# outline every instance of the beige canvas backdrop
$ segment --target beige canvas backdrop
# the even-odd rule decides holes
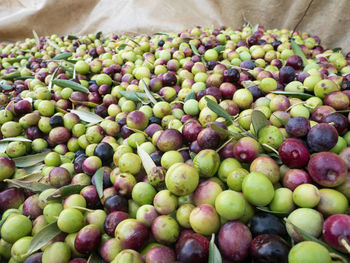
[[[125,32],[134,33],[153,33],[159,31],[179,31],[186,28],[198,25],[207,26],[218,26],[222,25],[239,27],[243,24],[242,13],[253,24],[259,23],[267,28],[286,28],[293,29],[300,19],[311,0],[163,0],[18,0],[0,0],[0,41],[11,41],[20,40],[26,37],[32,37],[33,28],[39,35],[62,34],[74,34],[79,35],[101,31],[108,33],[112,32],[121,33]],[[324,43],[332,47],[342,47],[346,51],[350,51],[350,0],[314,0],[310,8],[298,29],[320,36]]]

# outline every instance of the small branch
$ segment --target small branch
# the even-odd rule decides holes
[[[347,242],[345,238],[342,238],[340,241],[341,243],[345,248],[348,252],[350,255],[350,246],[348,242]]]
[[[308,5],[304,13],[298,22],[295,26],[293,30],[292,35],[292,37],[297,28],[300,24],[306,15],[307,12],[311,6],[311,4],[312,4],[314,0],[311,0]]]

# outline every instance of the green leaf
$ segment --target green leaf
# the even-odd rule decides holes
[[[69,98],[70,101],[76,105],[82,105],[94,108],[98,106],[100,104],[97,104],[92,102],[86,101],[79,101]]]
[[[143,100],[148,100],[148,98],[146,94],[145,93],[137,92],[124,91],[120,91],[120,94],[126,98],[126,99],[131,100],[135,102],[136,102],[140,101],[140,97]]]
[[[7,138],[2,139],[1,138],[0,143],[3,142],[10,142],[14,141],[27,142],[33,142],[29,139],[24,137],[9,137]]]
[[[61,232],[57,225],[57,221],[49,224],[42,229],[35,235],[31,241],[27,252],[26,255],[29,255],[38,250],[48,243],[59,234],[61,233]]]
[[[251,115],[251,121],[256,135],[258,135],[258,133],[260,130],[262,128],[268,125],[268,121],[266,117],[262,112],[257,110],[253,110],[252,114]]]
[[[95,253],[91,253],[89,257],[87,263],[99,263],[103,262],[101,258]]]
[[[350,261],[350,257],[334,249],[326,243],[312,236],[303,230],[292,223],[286,218],[284,218],[285,222],[286,222],[286,226],[288,226],[294,229],[295,233],[296,232],[306,240],[315,242],[325,247],[331,253],[337,254],[339,256],[345,259],[349,262]]]
[[[46,200],[49,200],[53,198],[60,198],[58,197],[64,198],[70,195],[75,194],[79,194],[80,192],[86,185],[67,185],[58,189],[54,192],[48,196]]]
[[[32,174],[30,173],[40,172],[41,170],[44,166],[44,164],[40,163],[42,164],[39,164],[28,167],[23,168],[27,173]]]
[[[154,33],[154,35],[165,35],[169,36],[172,34],[165,32],[156,32],[158,33]]]
[[[73,35],[68,35],[67,38],[69,40],[74,40],[78,39],[78,37]]]
[[[130,38],[127,39],[132,42],[137,46],[140,46],[140,44],[134,40]]]
[[[147,152],[142,149],[142,148],[137,145],[137,151],[140,158],[142,162],[144,168],[147,174],[149,174],[152,169],[152,168],[156,167],[156,165],[152,159]]]
[[[215,47],[214,50],[216,50],[218,54],[219,54],[225,50],[225,46],[223,45],[219,45]]]
[[[16,179],[17,180],[24,182],[36,182],[40,181],[43,177],[43,175],[39,172],[35,172],[31,173]]]
[[[104,168],[102,167],[95,172],[94,177],[95,184],[97,192],[100,198],[104,197],[103,196],[103,180]]]
[[[337,52],[341,51],[343,49],[340,47],[335,47],[337,48],[333,48],[332,51]]]
[[[214,101],[206,97],[205,99],[206,99],[207,104],[208,108],[217,114],[221,117],[224,117],[229,124],[232,124],[232,117],[228,114],[226,110],[224,109]]]
[[[222,263],[222,258],[220,252],[215,243],[215,234],[212,234],[211,240],[209,246],[209,256],[208,263]]]
[[[34,76],[20,76],[14,79],[19,80],[23,80],[30,79],[34,79]]]
[[[95,36],[97,38],[95,39],[100,39],[100,38],[102,34],[102,32],[100,31],[98,32],[97,32]]]
[[[246,80],[248,81],[242,81],[241,84],[244,88],[247,88],[258,85],[254,82],[250,80]]]
[[[60,67],[57,67],[53,74],[51,78],[48,86],[48,90],[51,91],[52,89],[53,81],[55,78],[58,72],[59,68]]]
[[[308,63],[307,59],[306,59],[305,55],[300,47],[294,40],[295,39],[291,39],[290,41],[291,43],[292,49],[295,55],[297,55],[302,58],[304,66],[305,65],[309,64]]]
[[[66,52],[59,54],[52,58],[52,60],[65,60],[72,56],[72,53],[70,52]]]
[[[0,86],[2,89],[3,90],[11,90],[13,87],[10,85],[0,84]]]
[[[35,182],[29,181],[29,182],[16,179],[5,179],[4,182],[7,182],[11,187],[15,187],[23,189],[26,189],[36,193],[40,193],[48,189],[51,189],[52,187],[52,186],[44,184],[37,182],[33,181]]]
[[[88,111],[80,110],[71,110],[70,112],[75,114],[79,116],[80,119],[91,124],[95,124],[99,123],[104,120],[103,118],[96,114]]]
[[[255,207],[259,210],[267,213],[273,214],[277,216],[285,216],[289,214],[289,213],[280,212],[276,211],[273,211],[266,207]]]
[[[228,136],[230,136],[234,138],[236,140],[238,140],[244,137],[245,136],[239,133],[236,133],[222,128],[216,124],[215,123],[211,123],[213,124],[210,124],[211,129],[212,129],[218,133],[221,134]]]
[[[307,99],[313,97],[313,95],[305,93],[297,92],[280,91],[271,91],[271,93],[278,94],[278,95],[282,95],[289,96],[302,99]]]
[[[13,63],[21,61],[23,59],[28,59],[31,57],[29,56],[19,56],[15,58],[11,58],[11,59],[7,61],[8,63],[13,64]]]
[[[38,35],[35,30],[31,31],[33,32],[33,34],[36,44],[39,49],[40,46],[40,40]]]
[[[198,56],[202,56],[201,55],[198,51],[198,50],[194,44],[190,43],[190,47],[191,47],[193,53]]]
[[[156,100],[151,93],[146,84],[144,80],[142,79],[141,81],[143,85],[144,90],[149,100],[154,104],[158,103],[157,102]]]
[[[41,153],[30,155],[23,156],[11,159],[15,162],[16,166],[21,168],[28,167],[35,165],[43,161],[48,153],[49,152],[45,152]]]
[[[67,87],[68,87],[76,91],[84,92],[85,93],[89,93],[89,90],[85,87],[80,84],[77,83],[73,81],[62,79],[55,79],[52,81],[53,83],[54,84],[64,88]]]
[[[127,45],[128,44],[123,43],[125,44],[122,44],[116,49],[120,50],[124,50]]]
[[[1,76],[0,79],[7,80],[12,80],[17,78],[21,76],[19,71],[17,71]]]
[[[196,97],[196,94],[193,92],[190,93],[185,97],[184,102],[189,101],[187,100],[194,99],[195,101]]]

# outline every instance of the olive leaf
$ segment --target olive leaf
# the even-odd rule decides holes
[[[27,142],[31,142],[33,141],[29,139],[24,137],[8,137],[3,139],[2,140],[1,138],[0,143],[3,142],[10,142],[14,141]]]
[[[38,164],[36,165],[35,165],[28,167],[23,168],[26,172],[30,174],[33,173],[41,171],[41,170],[44,166],[44,164]]]
[[[40,40],[38,35],[35,30],[32,30],[35,41],[38,48],[40,48]]]
[[[335,111],[338,113],[349,113],[350,111],[350,109],[346,109],[348,110],[341,110]]]
[[[3,225],[9,216],[9,215],[1,219],[0,224],[0,231],[2,226]]]
[[[15,162],[16,166],[21,168],[30,167],[39,163],[43,161],[48,153],[49,152],[45,152],[41,153],[30,155],[23,156],[11,159]]]
[[[225,46],[223,45],[219,45],[215,47],[214,50],[216,50],[218,54],[219,54],[225,50]]]
[[[104,197],[103,196],[103,180],[104,168],[102,167],[95,172],[94,177],[95,184],[97,192],[100,198]]]
[[[222,128],[216,124],[215,123],[211,123],[213,124],[210,124],[211,129],[212,129],[218,133],[221,134],[228,136],[230,136],[234,138],[236,140],[238,140],[244,137],[245,136],[239,133],[236,133]]]
[[[303,60],[303,64],[306,65],[308,64],[308,62],[306,58],[304,53],[300,47],[295,41],[296,40],[292,39],[290,40],[292,48],[292,49],[295,55],[298,55]]]
[[[157,32],[153,34],[156,35],[164,35],[169,36],[172,34],[165,32]]]
[[[70,101],[76,105],[82,105],[94,108],[98,106],[98,104],[92,102],[86,101],[79,101],[69,98]]]
[[[220,117],[224,117],[229,124],[233,124],[231,123],[233,122],[231,116],[227,113],[228,112],[224,109],[214,101],[206,97],[205,99],[206,99],[207,104],[208,108],[220,116]]]
[[[281,95],[289,96],[302,99],[307,99],[313,97],[313,95],[305,93],[297,92],[280,91],[271,91],[271,93]]]
[[[34,76],[20,76],[18,77],[14,78],[17,80],[19,80],[34,79]]]
[[[127,44],[124,43],[120,45],[120,47],[119,45],[117,49],[120,50],[124,50],[127,45]]]
[[[140,158],[142,162],[144,168],[147,174],[149,174],[151,172],[152,168],[156,167],[156,165],[152,159],[146,151],[144,151],[137,143],[137,151]]]
[[[333,48],[332,51],[337,52],[341,51],[343,49],[340,47],[335,47],[337,48]]]
[[[103,262],[101,258],[95,253],[91,253],[89,257],[87,263],[99,263]]]
[[[334,249],[326,243],[312,236],[305,231],[298,227],[292,223],[286,218],[284,218],[285,223],[286,221],[286,226],[288,226],[294,229],[294,231],[298,233],[301,237],[308,241],[312,241],[317,243],[323,246],[331,253],[333,253],[344,259],[345,259],[345,263],[347,260],[349,263],[350,259],[350,256],[344,254]]]
[[[140,99],[145,100],[149,99],[148,98],[146,94],[144,93],[138,92],[124,91],[120,91],[120,94],[127,99],[136,102],[140,101]]]
[[[268,121],[266,117],[261,111],[257,110],[253,110],[252,114],[251,115],[251,120],[256,136],[259,133],[260,129],[268,125]]]
[[[241,84],[244,88],[247,88],[252,87],[257,85],[257,84],[250,80],[246,80],[248,81],[242,81]]]
[[[54,42],[49,39],[46,40],[48,44],[56,49],[60,50],[60,47]]]
[[[48,200],[49,200],[53,198],[60,198],[58,197],[64,198],[70,195],[74,194],[78,194],[86,185],[67,185],[58,189],[51,194],[45,199]]]
[[[70,112],[75,114],[78,115],[81,120],[87,122],[91,124],[95,124],[99,123],[104,120],[103,118],[98,115],[94,113],[82,110],[71,110]]]
[[[189,93],[185,98],[184,101],[185,102],[191,99],[196,99],[196,96],[194,92]]]
[[[16,179],[6,179],[3,181],[8,183],[10,187],[14,187],[18,188],[25,189],[29,190],[35,193],[40,193],[48,189],[51,189],[52,187],[52,186],[44,184],[37,182],[33,181],[35,182],[28,181],[30,182],[23,181]]]
[[[140,44],[134,40],[130,38],[127,39],[135,44],[135,45],[140,46]]]
[[[82,85],[70,80],[60,79],[55,79],[51,81],[53,82],[52,83],[59,86],[64,88],[67,87],[68,87],[76,91],[84,92],[85,93],[89,93],[89,91],[86,87],[82,86]],[[61,67],[63,67],[62,65]]]
[[[190,46],[193,53],[198,56],[202,56],[201,55],[198,51],[198,50],[194,44],[192,43],[190,43]]]
[[[21,76],[20,72],[18,71],[17,71],[1,76],[0,79],[7,80],[12,80],[17,78]]]
[[[211,240],[209,244],[209,256],[208,263],[222,263],[222,258],[220,252],[215,243],[215,234],[212,234]]]
[[[17,56],[19,57],[9,59],[7,62],[11,64],[13,64],[13,63],[21,61],[23,59],[28,59],[31,57],[29,56]]]
[[[61,233],[61,232],[57,225],[57,221],[49,224],[42,229],[36,234],[34,236],[31,241],[27,252],[26,255],[29,255],[38,250],[48,243],[59,234]]]
[[[67,38],[69,40],[74,40],[78,39],[78,37],[73,35],[68,35]]]
[[[2,90],[11,90],[13,87],[11,85],[1,84],[0,83],[0,88],[1,86]]]
[[[59,68],[60,67],[57,67],[54,72],[51,78],[48,86],[48,90],[51,91],[52,89],[53,81],[55,78],[58,72]]]
[[[143,85],[144,90],[149,100],[154,104],[158,103],[157,102],[156,100],[151,93],[146,84],[144,80],[142,79],[141,81]]]
[[[273,214],[277,216],[282,216],[280,217],[288,215],[290,213],[287,213],[275,211],[270,210],[268,207],[256,207],[257,209],[266,213],[268,213]]]
[[[6,152],[7,146],[9,143],[7,142],[4,142],[0,143],[0,153],[5,153]]]
[[[97,32],[95,36],[97,38],[95,39],[100,39],[100,38],[102,34],[102,32],[100,31],[98,32]]]
[[[35,173],[28,174],[19,178],[16,179],[16,180],[24,182],[35,182],[35,181],[37,182],[41,180],[43,176],[40,172],[33,172]]]
[[[70,52],[66,52],[59,54],[52,58],[52,60],[65,60],[72,56],[72,53]]]

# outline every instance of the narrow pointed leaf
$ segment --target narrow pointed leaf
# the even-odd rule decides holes
[[[262,112],[257,110],[253,110],[252,114],[251,115],[251,120],[256,136],[259,133],[260,129],[268,125],[268,121],[266,117]]]
[[[312,241],[318,243],[326,248],[331,253],[332,253],[336,254],[350,262],[350,256],[344,254],[334,249],[326,243],[312,236],[303,230],[292,223],[286,218],[285,219],[286,225],[288,225],[292,228],[304,238],[304,239],[308,241]]]
[[[40,153],[36,154],[23,156],[21,157],[13,158],[12,160],[15,162],[16,166],[21,168],[28,167],[35,165],[43,161],[46,156],[49,153],[47,152],[43,152],[45,153]]]
[[[241,84],[244,88],[247,88],[252,87],[257,85],[257,84],[250,80],[246,80],[248,81],[242,81]]]
[[[0,153],[5,153],[6,151],[7,145],[10,143],[8,142],[4,142],[0,143]]]
[[[47,42],[48,44],[56,49],[60,50],[60,47],[53,41],[49,39],[47,39]]]
[[[92,253],[89,257],[87,263],[99,263],[103,262],[101,258],[95,253]]]
[[[0,224],[0,231],[2,226],[3,225],[9,216],[10,215],[6,216],[6,217],[1,219]]]
[[[98,32],[97,32],[95,36],[97,38],[95,39],[100,39],[100,38],[102,34],[102,32],[100,31]]]
[[[48,90],[51,91],[52,89],[53,84],[53,80],[55,79],[59,69],[59,67],[57,67],[53,74],[51,78],[48,86]]]
[[[88,93],[89,91],[88,89],[80,84],[77,83],[73,81],[61,79],[54,79],[52,82],[57,85],[64,88],[64,87],[68,87],[76,91],[85,92],[83,93]]]
[[[208,263],[222,263],[222,258],[220,252],[215,243],[215,234],[212,234],[211,240],[209,244],[209,258]]]
[[[73,35],[68,35],[67,38],[69,40],[74,40],[78,39],[78,37]]]
[[[156,32],[158,33],[154,33],[154,35],[165,35],[169,36],[172,34],[165,32]]]
[[[337,48],[333,48],[332,51],[337,52],[341,51],[343,49],[340,47],[335,47]]]
[[[137,46],[140,46],[140,44],[134,40],[130,38],[128,40],[132,42]]]
[[[11,187],[15,187],[23,189],[26,189],[36,193],[40,193],[48,189],[51,189],[52,187],[52,186],[44,184],[37,182],[29,182],[23,181],[16,179],[5,179],[4,182],[7,182]]]
[[[94,175],[94,179],[97,192],[100,198],[104,197],[103,196],[103,177],[104,171],[103,167],[102,167],[98,169]]]
[[[184,101],[185,102],[191,99],[196,99],[196,96],[194,92],[189,93],[185,98]]]
[[[289,214],[290,213],[285,213],[281,212],[273,211],[266,207],[255,207],[259,210],[267,213],[273,214],[277,216],[285,216]]]
[[[72,56],[72,53],[70,52],[65,52],[63,53],[62,53],[58,55],[57,55],[53,58],[51,59],[54,60],[65,60]]]
[[[202,56],[201,55],[198,51],[198,50],[194,44],[190,43],[190,47],[191,47],[193,53],[198,56]]]
[[[245,136],[239,133],[236,133],[222,128],[216,124],[215,123],[211,123],[213,124],[210,124],[211,129],[212,129],[220,134],[225,134],[225,135],[233,137],[236,140],[238,140],[244,137]]]
[[[0,143],[3,142],[10,142],[14,141],[27,142],[31,142],[33,141],[29,139],[24,137],[10,137],[6,138],[2,139],[1,138]]]
[[[79,101],[69,98],[70,101],[76,105],[82,105],[94,108],[98,106],[100,104],[97,104],[92,102],[86,101]]]
[[[137,92],[124,91],[120,91],[120,94],[129,100],[133,100],[131,101],[138,102],[139,100],[138,96],[139,97],[144,100],[147,100],[148,98],[146,94],[145,93]]]
[[[280,91],[271,91],[271,93],[278,94],[278,95],[282,95],[289,96],[302,99],[307,99],[313,97],[313,95],[305,93],[297,92]]]
[[[23,80],[30,79],[34,79],[34,76],[18,76],[20,77],[16,77],[15,80]]]
[[[308,64],[308,62],[306,58],[304,53],[300,47],[294,40],[295,39],[291,39],[290,41],[291,43],[292,49],[295,55],[297,55],[302,58],[304,66]]]
[[[143,87],[146,94],[150,101],[154,104],[158,103],[157,102],[156,100],[151,93],[146,84],[144,80],[142,78],[141,82],[142,80]]]
[[[0,79],[7,80],[12,80],[17,78],[21,76],[19,71],[17,71],[1,76]]]
[[[103,118],[96,114],[91,112],[80,110],[71,110],[70,112],[75,114],[79,116],[80,119],[84,121],[92,124],[96,124],[104,120]]]
[[[214,50],[216,50],[218,54],[219,54],[225,50],[225,46],[221,45],[219,45],[215,47]]]
[[[149,174],[152,169],[152,168],[156,167],[156,165],[152,159],[147,152],[142,149],[142,148],[137,145],[137,151],[140,158],[142,162],[144,168],[147,174]]]
[[[41,178],[42,180],[43,175],[39,172],[35,172],[30,174],[29,174],[16,179],[16,180],[24,182],[36,182],[40,181]]]
[[[121,44],[120,47],[119,45],[117,49],[120,50],[124,50],[127,45],[128,44],[123,43],[125,44]]]
[[[39,49],[40,46],[40,40],[38,35],[35,30],[31,31],[33,32],[33,34],[36,44]]]
[[[27,173],[32,174],[30,173],[35,173],[41,171],[41,170],[44,166],[44,164],[39,164],[35,165],[28,167],[23,168]]]
[[[0,85],[1,89],[4,90],[11,90],[13,87],[11,85],[1,84]]]
[[[86,186],[84,185],[67,185],[58,189],[53,193],[49,196],[48,195],[47,200],[54,198],[58,198],[59,197],[64,198],[70,195],[75,194],[79,194],[81,190]]]
[[[208,108],[217,114],[221,117],[224,117],[229,124],[232,124],[232,117],[228,114],[226,110],[224,109],[214,101],[208,98],[205,98],[207,103]]]
[[[28,59],[31,57],[29,56],[19,56],[15,58],[11,58],[11,59],[7,61],[8,63],[13,64],[13,63],[21,61],[23,59]]]
[[[59,234],[61,233],[61,232],[57,225],[57,222],[52,222],[54,223],[51,223],[46,226],[35,235],[34,236],[30,243],[28,250],[26,254],[29,255],[38,250],[48,243]]]

